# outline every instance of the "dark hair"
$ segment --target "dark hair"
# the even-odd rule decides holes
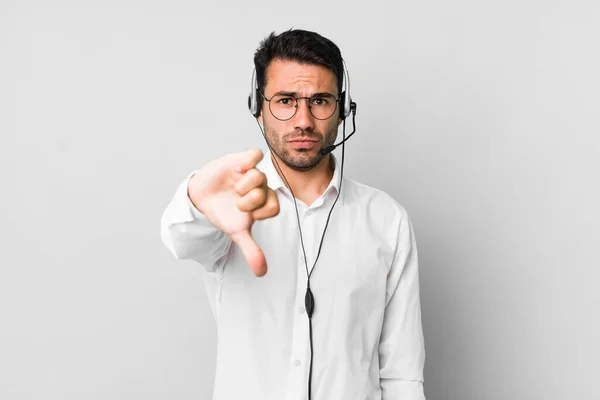
[[[262,41],[255,53],[254,59],[258,88],[263,94],[266,83],[266,72],[267,68],[273,59],[278,59],[286,61],[295,61],[301,63],[319,65],[323,66],[331,70],[337,78],[338,96],[342,94],[342,81],[344,73],[343,60],[338,46],[330,40],[314,32],[302,30],[294,30],[292,29],[276,36],[274,31]],[[258,95],[259,105],[259,110],[262,103],[262,97]]]

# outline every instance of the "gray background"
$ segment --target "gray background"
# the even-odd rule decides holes
[[[267,33],[293,27],[317,30],[340,45],[351,74],[353,98],[358,102],[357,133],[347,145],[346,175],[391,193],[411,214],[419,243],[423,317],[427,353],[425,390],[429,400],[600,399],[599,259],[600,83],[600,7],[596,1],[541,1],[317,2],[85,1],[1,1],[0,15],[0,399],[210,399],[215,359],[215,328],[204,291],[202,273],[194,262],[176,262],[159,241],[159,218],[179,182],[192,170],[221,155],[261,145],[261,136],[246,107],[254,48]]]

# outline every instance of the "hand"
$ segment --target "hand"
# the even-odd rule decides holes
[[[251,226],[256,221],[276,216],[279,212],[279,203],[275,192],[268,187],[265,174],[257,170],[255,166],[263,157],[262,151],[255,149],[244,152],[226,155],[207,164],[190,179],[188,187],[188,196],[196,208],[217,228],[226,234],[238,245],[253,273],[257,276],[263,276],[267,270],[266,260],[264,254],[251,236]]]

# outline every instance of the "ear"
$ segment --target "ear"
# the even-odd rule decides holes
[[[338,127],[342,124],[343,120],[340,118],[338,118]]]
[[[264,126],[262,114],[262,110],[261,109],[259,116],[257,118],[258,122],[263,126]]]

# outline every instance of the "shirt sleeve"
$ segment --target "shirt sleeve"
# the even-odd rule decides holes
[[[423,389],[423,372],[425,357],[424,343],[421,318],[419,287],[417,249],[412,225],[407,213],[402,209],[397,231],[397,243],[394,258],[388,273],[386,291],[386,305],[382,330],[379,347],[380,369],[380,384],[382,391],[382,400],[425,400]]]
[[[187,176],[177,189],[174,196],[161,217],[161,238],[163,243],[176,259],[191,259],[201,264],[206,270],[214,272],[219,266],[221,261],[227,253],[231,245],[231,239],[224,233],[212,225],[206,218],[192,203],[188,195],[188,188],[189,180],[198,171],[194,171]]]

